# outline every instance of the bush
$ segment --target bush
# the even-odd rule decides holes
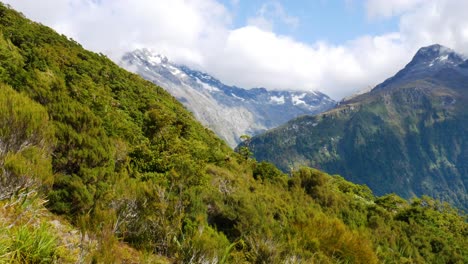
[[[39,182],[44,186],[51,186],[53,181],[52,174],[52,169],[50,157],[51,145],[53,137],[53,131],[48,119],[48,114],[42,106],[34,102],[24,95],[14,91],[11,87],[4,85],[0,85],[0,196],[0,200],[8,198],[20,189],[24,188],[28,188]]]

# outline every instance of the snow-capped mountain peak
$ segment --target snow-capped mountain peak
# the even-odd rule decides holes
[[[414,66],[418,65],[422,66],[435,67],[433,66],[448,64],[457,65],[463,62],[464,60],[462,55],[457,53],[451,49],[444,46],[437,44],[435,44],[430,46],[424,47],[418,50],[416,54],[408,65]]]
[[[166,56],[152,52],[148,49],[142,49],[138,50],[135,50],[132,55],[152,65],[168,64],[169,62],[168,58]]]
[[[420,48],[411,61],[401,70],[394,76],[388,79],[374,88],[373,91],[378,91],[382,89],[389,89],[396,87],[400,84],[408,81],[408,79],[417,79],[415,78],[423,79],[426,77],[434,76],[444,71],[450,70],[454,71],[463,72],[468,76],[468,72],[465,68],[466,63],[464,56],[456,52],[451,49],[438,44],[436,44],[429,46]]]
[[[252,135],[280,125],[298,116],[306,114],[313,114],[327,110],[335,105],[334,101],[324,94],[317,92],[269,91],[264,88],[245,89],[234,86],[225,85],[221,81],[206,73],[191,69],[187,66],[175,64],[162,55],[144,49],[126,53],[121,60],[122,66],[163,87],[187,107],[201,123],[210,128],[234,147],[239,143],[240,136],[245,134]]]

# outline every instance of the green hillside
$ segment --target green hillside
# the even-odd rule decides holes
[[[183,106],[161,88],[121,69],[103,55],[86,51],[76,42],[58,34],[46,27],[30,21],[8,7],[0,6],[0,263],[309,263],[468,263],[468,228],[466,217],[447,205],[436,202],[426,197],[406,201],[393,194],[377,198],[367,187],[353,184],[338,176],[332,176],[313,169],[301,168],[286,176],[269,163],[260,163],[234,152],[210,131],[201,126]]]
[[[250,143],[250,147],[257,159],[272,162],[285,171],[302,166],[310,166],[321,169],[329,173],[344,175],[347,180],[368,185],[376,194],[382,195],[394,192],[406,198],[425,195],[450,203],[464,210],[468,209],[468,103],[467,90],[468,76],[464,68],[451,64],[443,65],[438,69],[429,69],[410,63],[405,69],[372,91],[342,103],[334,109],[316,116],[305,116],[292,121],[282,127],[253,138]],[[422,56],[417,55],[415,61]]]

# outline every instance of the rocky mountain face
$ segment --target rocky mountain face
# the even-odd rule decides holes
[[[305,165],[313,166],[334,174],[340,174],[353,181],[366,184],[379,195],[394,192],[408,198],[417,195],[428,195],[454,204],[466,210],[468,205],[468,63],[463,56],[439,44],[420,49],[409,64],[395,75],[374,88],[369,92],[341,102],[334,108],[324,113],[313,116],[304,116],[291,121],[283,126],[253,138],[248,144],[257,159],[271,161],[286,171]]]
[[[332,108],[336,103],[323,93],[315,92],[269,91],[263,88],[245,89],[226,85],[209,75],[169,61],[166,57],[152,53],[148,50],[144,49],[128,53],[123,56],[121,63],[123,67],[136,73],[162,87],[168,91],[188,108],[200,122],[211,129],[233,147],[239,143],[241,134],[253,135],[278,126],[296,117],[307,114],[316,114]]]

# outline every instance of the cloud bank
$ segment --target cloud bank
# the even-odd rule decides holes
[[[439,43],[468,54],[468,17],[465,13],[468,8],[468,1],[450,0],[367,0],[366,5],[369,21],[397,16],[400,22],[398,31],[375,36],[361,36],[338,45],[333,45],[325,42],[303,43],[287,36],[278,35],[274,32],[275,16],[279,23],[288,23],[293,27],[301,22],[288,15],[277,1],[263,6],[256,17],[243,27],[233,29],[230,10],[215,0],[55,0],[27,1],[7,0],[4,1],[30,18],[49,26],[83,44],[85,48],[104,53],[117,62],[124,52],[145,46],[166,55],[172,60],[208,72],[226,83],[243,87],[265,87],[271,89],[318,90],[338,99],[379,83],[392,75],[406,64],[419,47]]]

